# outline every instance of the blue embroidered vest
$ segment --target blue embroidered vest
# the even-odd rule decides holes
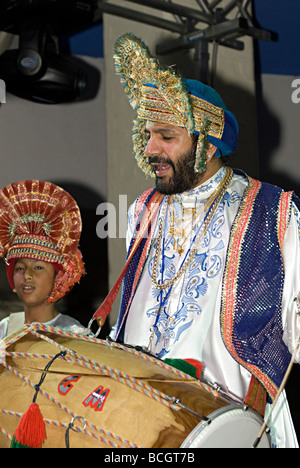
[[[269,396],[273,400],[283,379],[291,358],[290,354],[282,339],[283,334],[281,309],[284,278],[284,268],[282,256],[282,245],[287,226],[290,218],[292,199],[300,208],[300,200],[290,192],[283,192],[280,188],[264,183],[249,179],[249,185],[245,193],[237,215],[232,227],[227,253],[226,264],[223,280],[221,316],[221,331],[224,342],[228,350],[234,359],[251,372],[263,385]]]

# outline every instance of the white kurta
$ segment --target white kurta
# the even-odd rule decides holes
[[[58,328],[67,331],[79,334],[87,334],[87,329],[80,324],[77,320],[67,315],[59,314],[56,317],[49,321],[43,323],[44,325]],[[1,340],[5,339],[8,333],[9,324],[10,316],[8,316],[0,322],[0,347],[1,345]],[[10,332],[13,333],[24,326],[25,322],[25,313],[23,312],[12,314],[16,316],[19,316],[17,322],[17,328],[16,328]]]
[[[124,339],[124,343],[148,347],[152,336],[151,353],[161,358],[197,359],[204,364],[204,379],[211,384],[216,383],[227,393],[243,401],[249,386],[251,375],[231,357],[222,340],[220,326],[220,316],[222,281],[230,230],[248,181],[244,176],[235,175],[206,233],[199,246],[195,259],[183,275],[169,288],[161,292],[154,288],[152,280],[154,256],[157,245],[157,237],[153,244],[127,318]],[[201,211],[204,201],[215,191],[225,174],[225,168],[221,168],[219,172],[201,186],[175,197],[173,211],[168,207],[162,250],[158,279],[164,282],[174,276],[189,253],[196,231],[203,223],[203,216],[196,219],[191,208],[197,207],[197,212]],[[285,282],[284,286],[282,316],[285,342],[292,352],[300,332],[299,321],[295,299],[300,290],[299,251],[299,232],[300,214],[294,206],[284,243]],[[286,398],[283,392],[270,423],[273,447],[297,447],[297,441]],[[134,226],[134,204],[129,211],[128,243],[131,238]],[[170,236],[169,229],[171,223],[177,228],[178,238]],[[184,252],[179,256],[174,238],[179,241]],[[159,220],[163,214],[166,201],[166,196],[160,211]],[[197,224],[197,228],[191,232],[191,223]],[[179,222],[177,226],[173,219],[181,220],[181,231]],[[151,335],[151,331],[155,325],[155,333]],[[156,227],[157,236],[159,221]]]

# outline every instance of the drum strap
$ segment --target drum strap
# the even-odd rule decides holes
[[[112,306],[115,300],[124,278],[127,272],[130,268],[133,260],[143,242],[146,240],[146,244],[150,243],[151,237],[149,233],[155,224],[155,221],[159,212],[161,203],[164,197],[164,195],[156,191],[156,189],[151,189],[146,192],[150,198],[146,204],[144,203],[143,210],[140,214],[141,220],[140,218],[139,227],[133,240],[133,244],[128,254],[126,262],[120,274],[112,288],[103,302],[93,315],[93,319],[97,320],[99,327],[102,327],[107,317],[111,311]]]
[[[261,383],[252,375],[248,391],[244,401],[245,404],[257,412],[263,417],[264,417],[267,398],[267,393],[265,389]]]

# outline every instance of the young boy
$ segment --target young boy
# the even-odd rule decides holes
[[[24,312],[12,314],[0,322],[0,340],[21,328],[26,323],[41,322],[48,325],[77,333],[85,333],[86,329],[76,320],[69,316],[60,314],[56,307],[56,302],[65,295],[81,277],[84,272],[84,267],[81,254],[78,247],[82,226],[80,212],[75,200],[61,188],[49,182],[33,180],[18,182],[7,186],[0,191],[0,257],[5,257],[8,280],[13,290],[18,296],[24,307]]]

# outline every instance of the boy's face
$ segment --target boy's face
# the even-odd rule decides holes
[[[55,279],[55,270],[52,264],[47,262],[25,258],[23,259],[16,259],[14,266],[14,273],[13,278],[15,286],[15,290],[19,298],[24,304],[33,306],[45,303],[47,299],[50,295],[54,287]]]

